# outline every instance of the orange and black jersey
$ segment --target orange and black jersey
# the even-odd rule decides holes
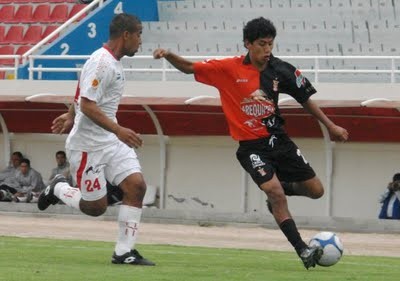
[[[195,79],[199,82],[216,87],[219,91],[223,110],[227,120],[232,138],[239,141],[246,140],[251,140],[266,137],[272,134],[277,134],[284,133],[284,120],[281,116],[278,106],[278,99],[279,93],[286,93],[293,97],[297,102],[302,103],[306,102],[312,94],[316,93],[316,91],[307,78],[304,77],[299,70],[292,65],[275,57],[271,56],[267,68],[261,72],[250,63],[249,55],[216,60],[217,59],[194,63],[194,69]],[[256,99],[260,96],[264,96],[266,100]]]

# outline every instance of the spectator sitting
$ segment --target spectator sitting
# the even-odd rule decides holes
[[[10,201],[12,200],[12,196],[16,191],[16,190],[19,186],[19,184],[16,179],[15,176],[16,173],[23,157],[22,153],[18,151],[17,151],[12,154],[10,158],[10,165],[0,172],[0,201]]]
[[[51,174],[49,180],[50,181],[58,174],[62,174],[67,180],[70,185],[73,186],[74,186],[71,174],[70,173],[70,166],[66,159],[66,153],[63,151],[57,151],[56,153],[56,157],[57,167],[53,168],[51,172]]]
[[[381,197],[380,203],[382,204],[381,210],[379,216],[380,219],[400,219],[400,173],[396,173],[393,177],[392,181],[388,185],[387,190]]]
[[[16,173],[16,179],[19,183],[19,187],[13,197],[14,201],[19,202],[37,202],[37,198],[40,193],[45,187],[42,178],[41,174],[35,170],[30,166],[30,159],[22,159],[18,170]]]

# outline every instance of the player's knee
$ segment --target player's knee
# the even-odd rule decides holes
[[[321,186],[319,186],[313,189],[310,195],[310,198],[314,199],[318,199],[322,197],[324,194],[324,189],[321,184]]]
[[[124,196],[128,199],[138,201],[142,201],[145,195],[146,191],[146,185],[144,181],[140,181],[142,182],[136,182],[134,183],[124,190]]]
[[[106,212],[107,208],[107,206],[103,201],[105,200],[100,200],[102,201],[95,201],[91,202],[83,201],[80,202],[80,210],[87,215],[97,217],[102,215]]]

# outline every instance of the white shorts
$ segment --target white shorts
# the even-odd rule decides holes
[[[106,184],[106,180],[113,185],[117,186],[127,177],[134,173],[141,173],[141,167],[135,151],[122,142],[119,142],[102,150],[90,152],[79,151],[75,150],[67,150],[67,155],[70,166],[71,175],[82,193],[82,198],[86,201],[95,201],[105,196],[107,192]]]

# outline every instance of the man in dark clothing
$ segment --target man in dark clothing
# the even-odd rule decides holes
[[[261,190],[265,192],[271,205],[271,210],[276,221],[307,269],[316,265],[322,254],[322,249],[318,247],[309,247],[302,239],[288,209],[286,195],[297,195],[306,196],[314,199],[319,198],[323,195],[324,191],[322,184],[307,161],[303,156],[298,148],[287,135],[283,128],[284,120],[280,114],[278,103],[278,96],[281,92],[289,94],[320,122],[324,124],[333,138],[342,141],[348,140],[348,132],[343,128],[333,123],[310,98],[316,91],[307,78],[302,75],[300,71],[290,64],[275,57],[271,54],[276,34],[276,30],[273,24],[267,19],[261,17],[249,21],[244,28],[243,33],[244,46],[248,49],[247,55],[223,59],[194,62],[189,61],[164,49],[156,49],[152,55],[157,59],[164,58],[180,71],[187,74],[194,74],[196,81],[215,87],[219,90],[222,107],[227,120],[232,138],[239,142],[239,147],[236,155],[243,168],[248,172]]]

